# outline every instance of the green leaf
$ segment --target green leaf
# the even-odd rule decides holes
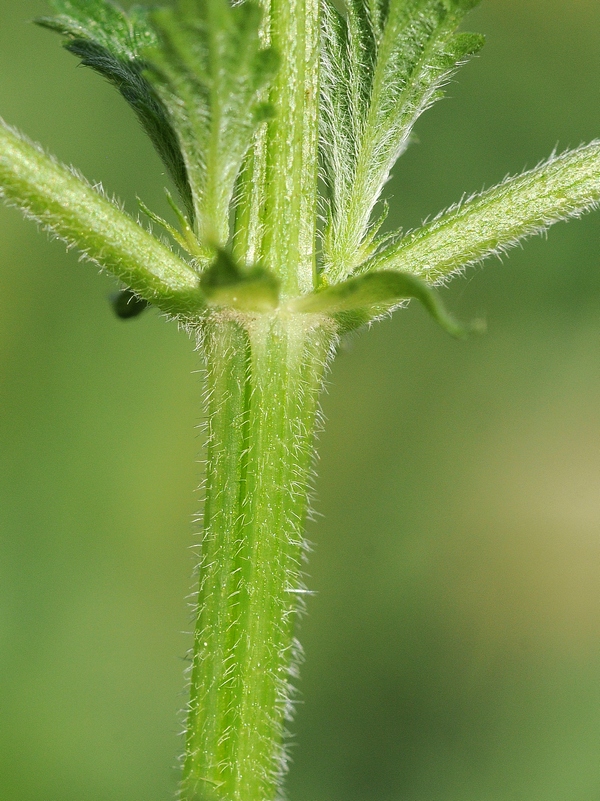
[[[470,327],[462,326],[449,315],[434,290],[423,281],[412,274],[392,271],[380,271],[349,279],[313,294],[303,296],[289,304],[290,311],[323,314],[339,317],[346,331],[363,324],[398,306],[405,300],[413,298],[418,299],[437,322],[450,334],[455,337],[464,337],[471,330],[480,328],[480,323]]]
[[[147,75],[168,111],[173,126],[178,133],[194,201],[197,230],[201,240],[221,246],[228,242],[230,208],[236,181],[244,158],[256,130],[274,111],[264,100],[264,91],[275,75],[280,60],[272,48],[263,48],[259,31],[263,15],[259,5],[251,0],[233,6],[226,0],[179,0],[173,8],[159,9],[150,16],[158,35],[157,45],[144,51],[150,65]]]
[[[265,268],[258,266],[248,268],[239,266],[226,251],[219,249],[215,260],[208,270],[203,273],[200,280],[200,286],[209,304],[217,306],[227,306],[242,311],[267,312],[272,310],[278,306],[280,282],[277,277]]]
[[[331,282],[341,280],[372,255],[376,246],[369,234],[371,215],[394,164],[407,146],[416,120],[442,93],[441,88],[456,69],[483,46],[483,36],[455,32],[474,0],[348,0],[346,16],[335,9],[332,0],[324,0],[323,23],[322,106],[322,146],[325,179],[330,193],[328,216],[324,239],[325,272]]]
[[[166,108],[152,85],[145,76],[146,63],[142,55],[142,49],[156,45],[156,36],[149,22],[147,10],[135,6],[128,14],[108,0],[50,0],[57,16],[38,18],[37,23],[66,37],[65,48],[80,58],[83,64],[93,69],[111,82],[133,109],[164,163],[182,199],[188,214],[193,221],[193,203],[185,164],[176,133]]]

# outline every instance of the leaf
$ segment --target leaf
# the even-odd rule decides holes
[[[573,150],[553,157],[531,170],[510,178],[483,193],[473,196],[442,213],[425,225],[385,248],[362,266],[364,270],[409,270],[431,282],[438,282],[491,255],[501,253],[524,238],[543,232],[556,222],[578,216],[600,204],[600,140]]]
[[[407,146],[416,120],[442,93],[441,88],[457,68],[482,47],[483,36],[455,32],[466,12],[479,0],[349,0],[345,17],[334,6],[332,0],[324,0],[323,17],[322,114],[322,147],[325,179],[330,193],[329,210],[324,239],[325,272],[330,282],[341,280],[373,254],[376,244],[369,235],[371,215],[394,164]]]
[[[92,68],[112,83],[133,109],[164,163],[181,197],[187,212],[193,222],[193,203],[186,168],[175,131],[166,108],[152,85],[145,76],[146,62],[142,55],[143,48],[156,45],[156,36],[149,22],[147,10],[135,6],[128,14],[108,0],[50,0],[57,16],[36,19],[39,25],[58,32],[66,37],[65,48],[79,57],[84,65]]]
[[[276,73],[279,61],[274,49],[262,47],[259,31],[263,14],[258,4],[252,0],[232,6],[227,0],[179,0],[173,8],[159,9],[150,16],[158,35],[158,43],[144,52],[151,66],[147,74],[168,112],[173,127],[177,130],[194,201],[194,210],[201,239],[223,247],[228,242],[230,207],[235,185],[243,160],[258,126],[273,114],[272,106],[264,102],[264,91]]]
[[[214,263],[201,275],[200,286],[209,304],[219,306],[226,306],[243,311],[260,312],[269,312],[278,306],[280,282],[277,277],[265,268],[257,265],[249,268],[239,266],[225,250],[219,249]]]
[[[462,326],[449,315],[434,290],[423,281],[411,273],[391,271],[379,271],[352,278],[312,294],[304,296],[291,302],[288,308],[295,312],[313,313],[339,316],[346,331],[357,327],[375,318],[399,305],[404,299],[417,298],[437,322],[452,336],[462,338],[471,330],[480,328],[480,323],[470,327]]]

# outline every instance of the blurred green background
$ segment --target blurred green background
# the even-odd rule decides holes
[[[450,340],[415,306],[350,341],[335,363],[323,403],[327,424],[322,436],[315,506],[320,515],[311,525],[310,586],[317,591],[301,629],[306,652],[288,790],[293,801],[597,801],[600,796],[600,226],[599,214],[551,230],[548,241],[538,240],[457,280],[444,294],[450,308],[464,319],[485,314],[489,333],[464,343]],[[167,801],[175,792],[189,612],[184,599],[190,590],[201,453],[201,365],[187,337],[152,313],[126,324],[113,319],[107,300],[114,284],[9,210],[0,211],[0,798],[13,801]],[[419,141],[403,156],[390,186],[393,224],[409,227],[460,197],[535,163],[553,150],[600,137],[600,6],[596,0],[488,0],[471,16],[470,27],[487,33],[488,45],[416,127]],[[47,9],[43,0],[0,0],[0,112],[12,123],[135,207],[135,195],[166,215],[160,163],[118,95],[61,49],[57,38],[26,23]]]

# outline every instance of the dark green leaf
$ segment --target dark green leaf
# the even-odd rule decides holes
[[[131,289],[124,289],[117,293],[111,298],[114,312],[121,319],[131,319],[137,317],[146,309],[151,305],[147,301],[139,297]]]
[[[171,123],[167,110],[145,75],[146,64],[141,50],[156,43],[156,36],[149,22],[147,10],[134,7],[128,15],[116,5],[106,0],[52,0],[52,5],[58,16],[37,19],[38,24],[58,32],[66,37],[65,48],[81,59],[82,64],[93,69],[111,82],[133,109],[164,163],[180,194],[188,214],[193,220],[193,203],[185,164],[174,128]]]

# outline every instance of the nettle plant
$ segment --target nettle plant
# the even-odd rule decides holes
[[[52,0],[55,15],[38,21],[63,35],[67,49],[113,84],[132,108],[159,153],[178,193],[178,202],[168,195],[179,226],[173,227],[142,205],[142,213],[164,232],[158,237],[96,187],[3,123],[0,127],[0,189],[3,199],[123,282],[115,307],[121,317],[134,316],[151,304],[181,325],[197,343],[206,367],[207,465],[203,533],[181,787],[182,801],[270,801],[278,795],[286,765],[286,722],[290,717],[300,648],[293,634],[302,607],[304,536],[319,400],[324,374],[342,336],[417,298],[452,335],[466,332],[446,314],[432,287],[556,222],[591,209],[600,199],[600,142],[554,156],[532,170],[461,202],[410,233],[380,233],[386,209],[377,205],[394,164],[409,143],[416,119],[438,98],[455,70],[482,48],[482,36],[456,31],[477,0],[280,0],[176,0],[170,7],[121,9],[109,0]]]

